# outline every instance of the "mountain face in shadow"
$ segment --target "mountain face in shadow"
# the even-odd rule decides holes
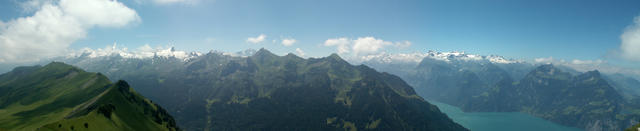
[[[489,62],[482,62],[459,60],[442,61],[430,58],[424,58],[421,63],[414,67],[414,71],[406,75],[402,76],[406,81],[415,87],[418,93],[425,98],[435,100],[457,106],[463,107],[467,100],[472,99],[472,96],[480,94],[492,88],[493,85],[498,83],[503,80],[523,77],[518,72],[523,69],[516,69],[508,71],[503,69],[503,67],[508,67],[516,64],[496,64]]]
[[[357,130],[369,129],[384,130],[468,130],[451,120],[435,106],[430,104],[417,95],[413,89],[398,77],[385,73],[380,73],[366,66],[353,66],[335,54],[327,57],[304,59],[291,54],[284,56],[276,56],[264,48],[247,57],[236,57],[214,53],[210,53],[181,63],[171,59],[155,59],[137,60],[129,59],[96,61],[80,64],[80,66],[93,71],[99,71],[117,78],[126,80],[143,94],[168,109],[182,127],[188,130],[336,130],[340,129]],[[104,65],[108,69],[96,65]]]
[[[0,75],[0,130],[178,130],[174,120],[165,110],[133,91],[125,81],[119,81],[114,84],[101,74],[88,72],[63,63],[54,62],[44,66],[19,67],[10,72]]]
[[[626,113],[624,107],[626,103],[623,98],[601,75],[597,70],[587,72],[574,76],[557,68],[552,65],[542,65],[532,71],[522,79],[518,81],[512,82],[506,80],[500,83],[494,88],[484,94],[469,102],[466,110],[471,111],[516,111],[528,113],[557,123],[578,127],[590,130],[621,130],[633,123],[637,115]]]
[[[384,71],[397,72],[408,83],[413,86],[418,94],[425,98],[442,102],[459,107],[467,112],[523,112],[564,125],[590,130],[620,130],[638,123],[640,105],[638,97],[640,89],[637,80],[618,74],[602,74],[598,71],[593,71],[581,73],[568,67],[558,67],[551,65],[543,65],[536,67],[523,63],[499,63],[484,61],[476,61],[454,58],[443,60],[426,57],[418,64],[402,69],[389,68],[386,64],[373,64],[375,68]]]

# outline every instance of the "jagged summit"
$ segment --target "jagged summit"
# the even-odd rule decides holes
[[[459,52],[455,51],[449,52],[439,52],[430,50],[425,53],[421,52],[407,53],[384,53],[373,55],[363,56],[359,58],[365,62],[391,63],[420,63],[424,59],[431,59],[443,61],[447,62],[460,61],[484,61],[494,63],[508,64],[515,63],[522,63],[522,61],[515,60],[504,58],[503,56],[493,55],[484,56],[480,55],[468,54],[464,52]]]
[[[340,57],[338,54],[334,53],[332,53],[332,54],[324,58],[326,60],[328,60],[332,62],[340,63],[344,63],[348,64],[350,63]]]
[[[589,71],[584,73],[584,74],[597,75],[598,76],[602,74],[597,70],[592,70],[594,71]]]
[[[331,54],[327,57],[329,58],[338,59],[342,59],[338,54],[334,53]]]
[[[254,53],[253,57],[263,57],[267,56],[271,57],[274,56],[278,56],[274,54],[268,50],[264,48],[259,49],[256,53]]]
[[[287,53],[288,54],[284,56],[286,57],[299,59],[302,59],[302,57],[298,56],[293,53]]]
[[[481,56],[483,55],[468,54],[464,52],[459,52],[455,51],[451,52],[438,52],[430,50],[425,54],[427,54],[427,58],[429,58],[446,61],[487,61],[493,63],[499,63],[506,64],[515,63],[519,63],[520,61],[515,60],[507,59],[502,56],[495,55]]]
[[[602,79],[601,73],[597,70],[592,70],[594,71],[589,71],[581,74],[575,77],[577,77],[577,79],[586,80],[591,80]]]
[[[251,56],[253,55],[258,51],[254,49],[245,49],[247,50],[240,51],[235,53],[235,55],[240,56]]]
[[[140,59],[151,58],[174,58],[181,59],[187,61],[191,59],[203,55],[199,52],[191,52],[179,51],[175,49],[175,47],[162,48],[160,47],[154,49],[148,46],[144,46],[134,51],[131,51],[127,48],[118,48],[115,43],[111,48],[103,48],[95,49],[85,48],[81,50],[70,53],[65,58],[107,58],[111,57],[132,58]]]
[[[55,62],[50,62],[50,63],[42,67],[42,69],[45,69],[45,71],[50,72],[55,72],[53,71],[62,72],[74,71],[79,72],[83,72],[85,71],[81,69],[73,66],[71,65],[66,64],[62,62],[57,62],[53,61]]]
[[[541,65],[537,67],[528,74],[527,75],[526,77],[536,79],[540,78],[549,79],[568,79],[572,77],[573,77],[571,73],[567,72],[564,71],[556,67],[552,64],[544,64],[546,65]]]
[[[67,66],[71,66],[66,64],[63,62],[53,61],[48,64],[44,66],[54,66],[58,65],[63,66],[61,65]]]
[[[493,55],[484,56],[478,55],[468,54],[464,52],[459,52],[455,51],[449,52],[439,52],[431,50],[425,52],[403,53],[388,53],[384,52],[382,53],[363,56],[358,56],[354,59],[350,58],[349,62],[361,63],[359,62],[368,63],[374,62],[379,63],[409,63],[418,64],[424,59],[430,59],[439,60],[447,62],[458,61],[480,61],[505,64],[517,63],[521,63],[522,61],[507,59],[501,56]],[[161,48],[163,47],[152,48],[148,45],[138,48],[135,50],[130,50],[125,47],[119,47],[115,44],[109,47],[96,49],[85,48],[71,53],[62,58],[68,59],[85,58],[93,59],[94,58],[115,58],[136,59],[159,58],[173,58],[180,59],[184,61],[188,61],[204,55],[200,52],[189,52],[177,50],[175,47],[169,47]],[[263,47],[258,50],[252,49],[248,49],[232,53],[213,50],[209,51],[208,54],[212,53],[236,57],[247,57],[267,54],[273,56],[278,56]]]
[[[70,67],[70,65],[65,64],[62,62],[53,61],[43,66],[44,67],[50,67],[48,68],[55,67]]]
[[[557,68],[552,64],[546,64],[538,66],[535,70],[537,71],[548,72],[552,72],[556,70],[560,70]]]
[[[130,90],[130,86],[126,81],[122,80],[118,80],[115,84],[119,91],[128,92]]]

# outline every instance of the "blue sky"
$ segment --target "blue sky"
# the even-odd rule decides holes
[[[613,56],[620,48],[620,37],[627,27],[634,24],[634,17],[640,15],[640,1],[636,0],[603,1],[599,0],[417,0],[396,1],[380,0],[325,0],[321,1],[303,0],[217,0],[213,1],[195,0],[164,0],[176,2],[157,2],[163,0],[120,0],[129,8],[134,9],[141,20],[125,26],[89,28],[85,37],[72,42],[68,48],[79,49],[84,47],[101,48],[116,42],[133,49],[146,44],[153,46],[162,46],[169,45],[181,50],[206,52],[212,49],[222,51],[233,52],[251,48],[255,49],[264,47],[280,54],[295,52],[295,48],[300,48],[309,56],[325,56],[336,51],[335,47],[328,47],[323,45],[328,39],[343,38],[356,39],[360,37],[372,37],[392,43],[406,41],[412,42],[410,48],[385,48],[387,52],[400,53],[431,50],[444,51],[465,51],[469,53],[486,55],[495,54],[518,59],[531,59],[545,57],[570,60],[574,59],[589,60],[603,59],[613,64],[628,67],[637,67],[639,62],[622,59]],[[15,18],[34,16],[34,11],[26,11],[19,1],[10,0],[0,2],[0,19],[6,23]],[[257,44],[247,42],[247,37],[255,37],[263,33],[267,39]],[[281,39],[295,39],[296,43],[290,46],[281,45]]]

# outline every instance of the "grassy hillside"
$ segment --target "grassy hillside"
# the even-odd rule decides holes
[[[161,109],[156,105],[133,91],[125,81],[118,81],[117,83],[98,96],[82,104],[64,119],[44,126],[41,130],[66,130],[70,129],[75,130],[157,130],[176,130],[175,125],[175,121],[169,116],[165,110]]]
[[[162,109],[136,93],[124,81],[120,81],[114,85],[104,76],[98,73],[92,73],[58,62],[54,62],[45,66],[19,67],[10,72],[0,75],[0,130],[35,130],[39,129],[48,130],[104,129],[109,130],[175,130],[175,121]]]

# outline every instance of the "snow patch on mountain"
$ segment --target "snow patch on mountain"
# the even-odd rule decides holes
[[[161,58],[174,58],[183,60],[185,62],[204,55],[203,53],[199,52],[189,52],[176,50],[175,47],[159,47],[153,48],[149,45],[145,45],[132,50],[125,47],[119,47],[115,42],[112,46],[108,46],[104,48],[90,49],[92,48],[85,48],[77,50],[70,51],[66,56],[62,57],[66,59],[79,58],[90,58],[88,59],[107,57],[119,57],[131,59]],[[225,52],[214,50],[209,51],[208,53],[223,55],[234,57],[246,57],[251,56],[258,51],[254,49],[248,49],[232,53],[230,52]]]
[[[219,54],[231,56],[236,57],[246,57],[254,55],[257,51],[258,50],[252,49],[245,49],[247,50],[240,51],[233,53],[227,52],[223,52],[213,51],[218,53],[219,53]]]
[[[178,51],[173,47],[164,48],[162,47],[152,48],[148,45],[143,46],[134,51],[130,51],[125,47],[121,48],[117,48],[117,44],[114,43],[112,47],[98,48],[99,49],[84,48],[78,51],[70,51],[72,52],[65,57],[68,58],[77,58],[81,57],[94,58],[100,57],[119,56],[123,58],[137,58],[141,59],[146,58],[174,58],[181,59],[187,61],[194,58],[203,55],[199,52],[192,52]]]
[[[427,56],[427,54],[423,53],[416,52],[412,53],[402,53],[394,54],[383,52],[382,53],[373,55],[369,55],[361,56],[358,58],[362,61],[373,61],[381,63],[419,63],[423,58]]]
[[[480,55],[468,54],[464,52],[452,51],[454,52],[438,52],[430,50],[425,54],[428,54],[426,58],[430,58],[438,60],[447,61],[447,62],[456,60],[469,61],[488,61],[492,63],[508,64],[513,63],[520,63],[521,61],[509,59],[507,59],[501,56],[496,55],[492,55],[484,56]]]
[[[470,54],[463,52],[454,51],[450,52],[439,52],[431,50],[425,53],[418,52],[410,53],[398,53],[394,54],[383,52],[379,54],[360,56],[358,59],[363,62],[367,62],[390,63],[420,63],[423,59],[427,58],[449,62],[454,61],[487,61],[493,63],[507,64],[514,63],[521,63],[522,61],[517,60],[507,59],[501,56],[495,55],[490,55],[486,56]]]

